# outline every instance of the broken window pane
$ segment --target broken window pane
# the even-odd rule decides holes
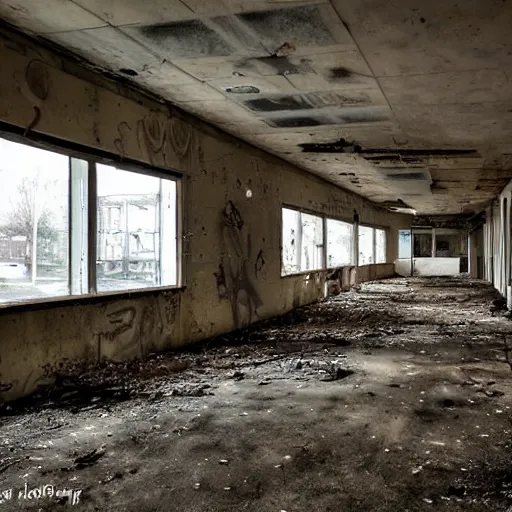
[[[327,264],[330,268],[335,267],[351,265],[352,261],[353,231],[353,226],[350,224],[345,222],[332,219],[327,219]]]
[[[291,209],[283,208],[282,211],[282,274],[285,275],[299,272],[299,243],[301,226],[300,219],[300,212]]]
[[[359,226],[359,266],[366,265],[374,263],[374,228],[369,227],[365,226]]]
[[[69,294],[69,266],[68,257],[69,219],[69,158],[56,153],[0,139],[0,177],[2,184],[0,191],[0,303],[6,303],[42,298],[64,296]]]
[[[375,229],[375,237],[376,263],[386,263],[386,248],[387,250],[386,241],[386,231],[381,229]]]
[[[97,164],[97,262],[96,266],[98,291],[105,292],[176,284],[176,182],[155,177],[131,172],[104,165]],[[162,244],[162,234],[165,239]],[[165,224],[165,231],[161,230]]]
[[[323,268],[323,219],[317,216],[301,213],[302,237],[302,248],[300,260],[300,267],[301,271],[317,270]]]
[[[399,237],[398,256],[400,259],[407,258],[411,258],[411,230],[399,230]]]

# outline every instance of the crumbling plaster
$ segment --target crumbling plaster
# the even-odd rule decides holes
[[[0,121],[19,128],[30,128],[28,134],[42,134],[89,148],[91,153],[101,150],[118,159],[125,158],[183,173],[182,258],[183,286],[178,290],[134,293],[130,296],[72,299],[35,306],[30,309],[6,307],[0,313],[0,378],[4,399],[29,393],[64,365],[77,360],[93,362],[101,358],[120,359],[145,355],[213,336],[264,318],[284,313],[294,307],[324,298],[327,272],[323,271],[282,278],[280,271],[280,233],[281,205],[286,204],[347,220],[357,211],[361,222],[385,227],[388,231],[388,262],[396,258],[397,230],[410,227],[411,217],[392,213],[377,207],[361,197],[338,188],[194,119],[117,85],[106,82],[102,88],[97,75],[88,80],[63,71],[73,66],[29,42],[0,39]],[[376,265],[359,269],[358,281],[391,275],[393,265]],[[244,222],[241,226],[231,221],[234,209]],[[241,246],[233,248],[233,240]],[[253,197],[246,197],[249,188]]]

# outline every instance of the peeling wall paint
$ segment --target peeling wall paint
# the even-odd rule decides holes
[[[51,376],[54,369],[68,361],[122,360],[176,347],[225,332],[323,298],[326,290],[326,271],[281,278],[281,206],[285,204],[346,220],[357,210],[361,222],[388,227],[388,262],[396,258],[397,230],[410,228],[410,217],[388,212],[355,195],[342,190],[170,108],[118,86],[116,93],[111,83],[100,86],[98,75],[86,80],[87,71],[83,70],[80,78],[64,71],[69,65],[41,49],[0,39],[0,60],[4,77],[0,83],[0,120],[32,133],[36,132],[108,153],[120,159],[128,158],[165,169],[183,172],[182,290],[132,293],[129,298],[109,297],[70,301],[28,311],[3,309],[0,313],[0,394],[5,398],[13,398],[30,392]],[[375,265],[342,272],[342,289],[356,282],[392,275],[392,266]]]

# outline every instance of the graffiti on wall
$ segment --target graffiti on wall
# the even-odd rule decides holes
[[[26,128],[24,134],[26,136],[30,130],[34,129],[38,124],[41,118],[41,109],[43,102],[47,99],[50,88],[50,76],[46,64],[42,61],[38,59],[34,59],[30,61],[25,70],[25,79],[22,83],[21,90],[28,101],[32,104],[34,111],[34,115],[31,121]]]
[[[118,359],[116,358],[143,356],[154,349],[162,348],[172,340],[169,339],[172,328],[176,321],[179,304],[179,293],[162,295],[133,305],[126,305],[115,303],[108,306],[101,317],[101,322],[96,331],[96,335],[98,355],[98,361],[104,357]]]
[[[263,255],[263,251],[261,248],[256,258],[255,264],[254,265],[255,277],[257,278],[259,274],[263,269],[266,263]]]
[[[190,153],[193,135],[191,126],[172,116],[161,113],[152,113],[137,121],[135,130],[125,121],[119,123],[117,128],[118,136],[113,143],[122,157],[128,154],[128,149],[135,142],[140,149],[143,158],[151,164],[163,164],[172,165],[174,161],[171,156],[176,155],[180,158],[184,158]]]
[[[228,292],[226,284],[226,278],[224,268],[222,264],[219,264],[218,271],[214,273],[216,280],[217,291],[219,300],[228,299]]]
[[[242,216],[232,201],[228,201],[222,212],[222,236],[224,247],[219,272],[215,273],[219,298],[224,296],[230,301],[231,305],[234,324],[237,328],[247,325],[253,321],[258,309],[263,303],[249,276],[249,264],[251,256],[251,240],[250,233],[246,233]],[[260,250],[259,261],[264,264],[263,255]]]

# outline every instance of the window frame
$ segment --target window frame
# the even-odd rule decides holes
[[[326,234],[326,269],[328,270],[337,268],[348,267],[354,266],[354,240],[355,226],[354,222],[350,222],[346,220],[325,215],[324,222]],[[351,234],[352,236],[350,250],[350,263],[346,265],[336,266],[329,266],[328,261],[329,258],[328,253],[328,243],[329,245],[327,225],[329,220],[339,222],[350,225],[351,229]]]
[[[397,252],[397,259],[402,259],[410,260],[413,256],[413,238],[412,229],[411,228],[407,229],[398,229]],[[404,256],[401,250],[401,246],[400,239],[402,232],[407,232],[409,240],[408,249],[408,253]],[[405,251],[405,247],[402,246],[402,247]]]
[[[0,303],[0,311],[11,310],[36,309],[69,303],[89,302],[93,299],[107,299],[111,297],[129,297],[135,294],[150,294],[185,289],[183,265],[183,250],[184,174],[173,168],[165,168],[129,159],[123,158],[103,150],[97,150],[49,136],[33,132],[25,133],[24,129],[0,121],[0,138],[12,142],[63,155],[69,159],[69,183],[68,202],[69,206],[68,217],[71,222],[72,170],[72,159],[85,161],[88,167],[87,200],[88,209],[87,216],[87,266],[88,276],[86,293],[72,294],[72,285],[71,224],[69,225],[68,270],[68,295],[62,295]],[[98,199],[96,164],[108,165],[120,170],[172,181],[176,184],[175,216],[176,220],[176,285],[150,286],[138,288],[98,292],[96,279],[97,221],[96,207]]]
[[[358,249],[357,260],[357,267],[372,265],[378,264],[375,262],[376,258],[376,226],[371,225],[366,223],[364,224],[358,224],[357,237],[358,237],[357,244]],[[372,263],[361,263],[359,253],[360,255],[360,232],[361,228],[368,228],[372,230]]]
[[[373,225],[366,223],[361,223],[357,224],[357,243],[356,240],[356,223],[346,217],[339,217],[313,211],[307,208],[301,208],[284,202],[280,204],[281,209],[280,216],[280,272],[281,278],[311,274],[311,273],[331,270],[344,267],[358,267],[372,265],[379,265],[390,264],[387,261],[379,263],[376,262],[377,248],[377,238],[376,233],[378,229],[385,233],[386,249],[386,261],[387,256],[389,227],[378,225]],[[283,256],[284,247],[283,242],[283,215],[282,213],[284,209],[295,211],[300,214],[302,213],[322,218],[323,224],[323,267],[319,269],[306,271],[300,271],[289,273],[284,273]],[[352,226],[352,233],[351,262],[349,265],[345,265],[334,267],[328,266],[327,243],[328,245],[327,232],[327,220],[343,222]],[[373,263],[363,264],[359,264],[359,254],[354,254],[355,246],[359,247],[359,231],[361,227],[372,228],[372,240],[373,254],[372,252]],[[298,238],[301,238],[301,233]]]
[[[326,226],[325,215],[309,210],[305,208],[301,208],[282,203],[280,206],[280,224],[279,222],[280,230],[280,273],[282,279],[290,276],[305,275],[325,270],[326,268]],[[304,214],[320,218],[322,222],[322,267],[312,270],[299,270],[295,272],[284,273],[283,256],[284,247],[283,242],[283,210],[286,209],[299,213],[299,223],[301,227],[300,233],[298,235],[299,243],[300,247],[298,253],[298,263],[299,269],[301,262],[302,236],[302,219],[301,215]]]
[[[380,227],[375,226],[374,229],[374,248],[375,262],[374,264],[378,265],[387,264],[388,244],[388,229]],[[384,261],[382,262],[377,261],[377,248],[378,250],[377,241],[378,236],[377,238],[378,231],[381,231],[384,235]]]

